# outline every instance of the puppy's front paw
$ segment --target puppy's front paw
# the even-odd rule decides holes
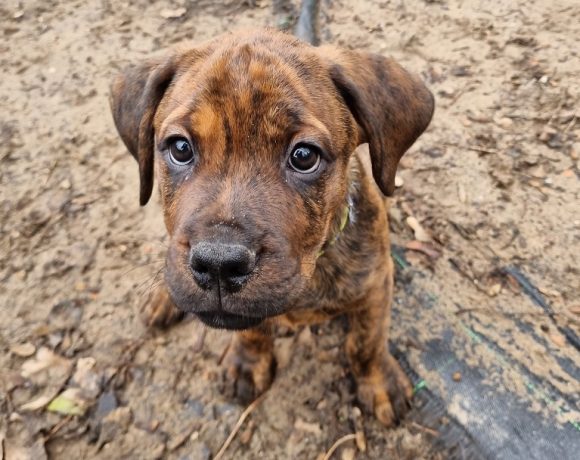
[[[276,362],[273,354],[271,350],[257,350],[246,348],[238,343],[231,346],[224,360],[224,370],[225,386],[224,391],[227,396],[245,405],[250,403],[267,390],[271,385],[275,374]]]
[[[174,305],[170,298],[165,286],[161,285],[155,289],[149,297],[145,300],[141,306],[141,314],[143,322],[148,328],[166,328],[182,320],[185,314]]]
[[[392,427],[400,422],[410,408],[410,402],[412,398],[412,387],[408,378],[396,360],[389,353],[384,361],[376,363],[370,371],[369,375],[357,378],[358,392],[358,398],[361,403],[368,412],[373,413],[382,424],[388,427]]]

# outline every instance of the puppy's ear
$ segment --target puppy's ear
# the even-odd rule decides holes
[[[374,178],[382,192],[389,197],[393,193],[396,168],[401,157],[427,127],[434,111],[434,101],[433,96],[421,80],[407,72],[393,60],[376,54],[363,53],[321,46],[322,55],[329,61],[329,74],[339,93],[359,126],[359,143],[368,142]]]
[[[138,162],[140,178],[140,204],[145,206],[151,195],[153,186],[154,166],[154,136],[153,121],[156,110],[167,88],[175,75],[177,58],[173,55],[168,58],[147,61],[142,64],[130,67],[116,77],[111,87],[110,100],[111,109],[116,127],[124,143],[129,151]]]

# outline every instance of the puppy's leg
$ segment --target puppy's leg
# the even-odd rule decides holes
[[[147,327],[166,328],[180,321],[184,318],[184,313],[173,304],[164,282],[154,289],[141,305],[141,314],[143,322]]]
[[[354,375],[357,382],[357,391],[359,400],[368,411],[373,412],[380,422],[387,426],[392,426],[400,421],[410,407],[409,402],[412,397],[412,387],[406,375],[397,362],[388,351],[388,334],[390,323],[391,303],[393,287],[393,271],[392,262],[389,262],[385,283],[380,282],[375,290],[371,292],[367,302],[364,306],[349,314],[350,331],[347,337],[346,346],[347,355]]]
[[[226,393],[244,404],[248,404],[270,387],[274,376],[276,364],[273,352],[273,338],[267,325],[256,328],[235,333],[224,361],[226,382]]]

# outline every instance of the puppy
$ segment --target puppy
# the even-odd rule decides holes
[[[387,347],[393,280],[385,199],[392,194],[398,160],[430,123],[434,107],[433,97],[424,84],[390,59],[378,55],[323,46],[318,49],[273,29],[254,32],[227,34],[206,43],[175,48],[160,57],[127,69],[112,84],[111,105],[116,127],[124,143],[139,165],[141,206],[147,203],[152,193],[155,167],[169,240],[164,284],[154,295],[148,310],[152,324],[167,324],[181,316],[179,312],[191,312],[210,327],[237,330],[224,363],[234,396],[247,402],[270,387],[275,369],[271,328],[276,324],[298,326],[345,314],[350,322],[345,351],[357,384],[359,401],[387,427],[397,422],[407,410],[412,393],[410,383]],[[372,174],[366,171],[356,146],[368,142]]]

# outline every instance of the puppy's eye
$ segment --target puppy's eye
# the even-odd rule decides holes
[[[169,152],[171,160],[174,164],[181,166],[186,165],[192,162],[194,158],[194,152],[191,145],[186,139],[179,137],[169,140]]]
[[[295,147],[290,155],[289,162],[290,167],[294,170],[301,173],[312,173],[316,171],[320,165],[321,159],[320,153],[316,147],[302,144]]]

